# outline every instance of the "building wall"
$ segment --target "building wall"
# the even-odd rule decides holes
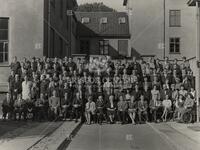
[[[179,58],[179,59],[183,56],[187,56],[187,58],[191,58],[195,56],[196,54],[196,16],[195,14],[196,12],[194,7],[188,7],[187,2],[189,1],[187,0],[166,0],[166,53],[171,59],[175,58]],[[181,27],[169,27],[169,11],[172,10],[176,10],[179,9],[181,10]],[[171,37],[180,37],[180,43],[181,41],[180,48],[180,53],[178,54],[170,54],[169,47],[169,38]]]
[[[90,49],[89,54],[92,55],[100,55],[99,46],[99,40],[108,40],[109,42],[109,55],[113,57],[117,57],[119,56],[118,43],[119,40],[127,40],[128,42],[128,51],[127,56],[130,56],[131,54],[131,48],[130,39],[125,39],[121,38],[117,39],[103,38],[81,38],[78,40],[89,40],[90,42]],[[80,45],[80,42],[79,43]]]
[[[24,57],[33,57],[31,56],[42,57],[43,55],[43,14],[43,9],[44,5],[43,0],[16,0],[0,0],[0,17],[5,17],[9,18],[9,46],[8,44],[9,50],[9,60],[8,64],[0,64],[0,89],[2,84],[4,85],[7,81],[9,70],[8,66],[11,61],[13,56],[18,56],[19,60],[23,58]]]
[[[67,10],[74,10],[75,8],[75,4],[74,2],[75,0],[55,0],[55,5],[52,5],[50,2],[50,9],[49,8],[49,0],[43,0],[45,1],[44,18],[44,32],[45,30],[44,37],[45,41],[44,50],[44,55],[48,56],[49,57],[62,57],[71,55],[72,52],[76,50],[74,42],[75,42],[74,35],[76,33],[72,33],[72,32],[76,26],[76,21],[73,16],[67,16]],[[50,21],[50,27],[53,30],[55,39],[54,42],[54,48],[51,47],[49,51],[48,48],[48,41],[49,27],[49,23]],[[48,11],[50,10],[51,15],[50,20],[49,20],[48,15]],[[64,44],[60,45],[60,39],[62,39],[63,43]],[[70,49],[70,41],[72,41],[72,45]],[[52,35],[50,32],[50,36],[52,37]],[[75,24],[74,26],[72,25]],[[61,8],[62,6],[62,10]]]
[[[27,1],[21,0],[0,0],[1,5],[0,6],[0,17],[8,17],[9,19],[9,63],[14,55],[20,58],[24,57],[37,56],[41,57],[43,54],[43,50],[42,46],[43,42],[43,14],[43,10],[44,4],[42,0],[37,1],[33,0],[25,0]]]
[[[152,2],[151,4],[148,0],[148,2],[145,0],[129,0],[128,3],[130,23],[131,37],[131,46],[139,52],[140,54],[145,55],[157,55],[161,57],[163,53],[163,50],[158,47],[159,43],[163,43],[163,31],[162,33],[163,27],[163,15],[162,11],[163,9],[162,5],[161,0],[151,0]]]
[[[142,55],[155,55],[159,58],[163,58],[164,54],[164,47],[163,49],[164,39],[164,0],[149,0],[148,2],[145,0],[129,0],[127,8],[129,14],[131,31],[132,38],[131,39],[131,43],[132,47],[138,51]],[[165,38],[166,46],[165,54],[170,57],[170,59],[176,58],[180,58],[183,56],[190,58],[196,55],[194,50],[195,48],[195,23],[194,19],[195,17],[195,13],[194,8],[189,8],[187,5],[187,0],[166,0],[166,18],[165,23],[166,29],[166,34]],[[169,9],[181,9],[181,28],[173,28],[169,27]],[[179,36],[181,39],[181,54],[169,54],[169,37],[173,37]]]

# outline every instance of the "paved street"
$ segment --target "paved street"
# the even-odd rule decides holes
[[[179,133],[175,130],[166,124],[147,124],[143,125],[135,125],[137,126],[131,125],[101,125],[103,126],[95,125],[88,126],[84,124],[81,129],[72,141],[67,150],[95,150],[93,149],[100,150],[162,150],[196,150],[200,148],[198,144],[194,141],[190,139]]]

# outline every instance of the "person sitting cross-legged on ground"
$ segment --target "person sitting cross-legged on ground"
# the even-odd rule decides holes
[[[60,99],[61,98],[57,97],[57,93],[55,89],[52,93],[53,96],[49,98],[49,105],[50,113],[54,113],[52,115],[53,119],[57,119],[57,118],[59,114],[60,100]],[[52,119],[51,117],[50,119]]]
[[[163,100],[162,104],[164,108],[164,109],[161,119],[162,117],[163,121],[166,121],[167,120],[167,116],[170,111],[171,111],[172,103],[170,99],[169,100],[169,95],[166,95],[164,100]]]
[[[140,101],[138,103],[138,109],[139,123],[143,122],[142,121],[142,116],[143,114],[145,118],[145,122],[148,121],[148,116],[147,111],[148,105],[146,101],[144,101],[144,97],[142,94],[140,97]]]
[[[86,121],[88,122],[86,122],[89,126],[91,123],[91,117],[92,115],[94,119],[94,117],[96,112],[96,106],[94,102],[93,103],[92,98],[90,95],[88,98],[88,102],[86,103],[85,112]]]
[[[135,119],[137,108],[137,103],[134,96],[131,96],[131,99],[129,103],[128,104],[128,112],[130,119],[131,117],[132,124],[135,124]]]
[[[128,105],[123,96],[122,95],[119,97],[119,101],[117,105],[118,107],[117,113],[118,117],[118,120],[122,123],[120,124],[125,124],[126,122],[126,115],[128,107]]]

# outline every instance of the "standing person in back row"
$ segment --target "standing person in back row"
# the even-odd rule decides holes
[[[31,95],[32,81],[29,81],[28,77],[29,76],[25,75],[24,80],[22,83],[22,99],[25,100],[30,100],[31,99]]]

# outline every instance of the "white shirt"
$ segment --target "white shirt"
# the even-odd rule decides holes
[[[31,92],[32,82],[30,81],[25,82],[27,81],[23,81],[22,84],[22,99],[26,100],[29,99],[30,101],[31,97]]]
[[[172,104],[171,100],[167,99],[166,100],[162,100],[164,101],[162,102],[164,107],[167,108],[171,108]]]
[[[91,112],[94,113],[96,109],[96,106],[94,102],[87,102],[86,105],[86,110]]]

